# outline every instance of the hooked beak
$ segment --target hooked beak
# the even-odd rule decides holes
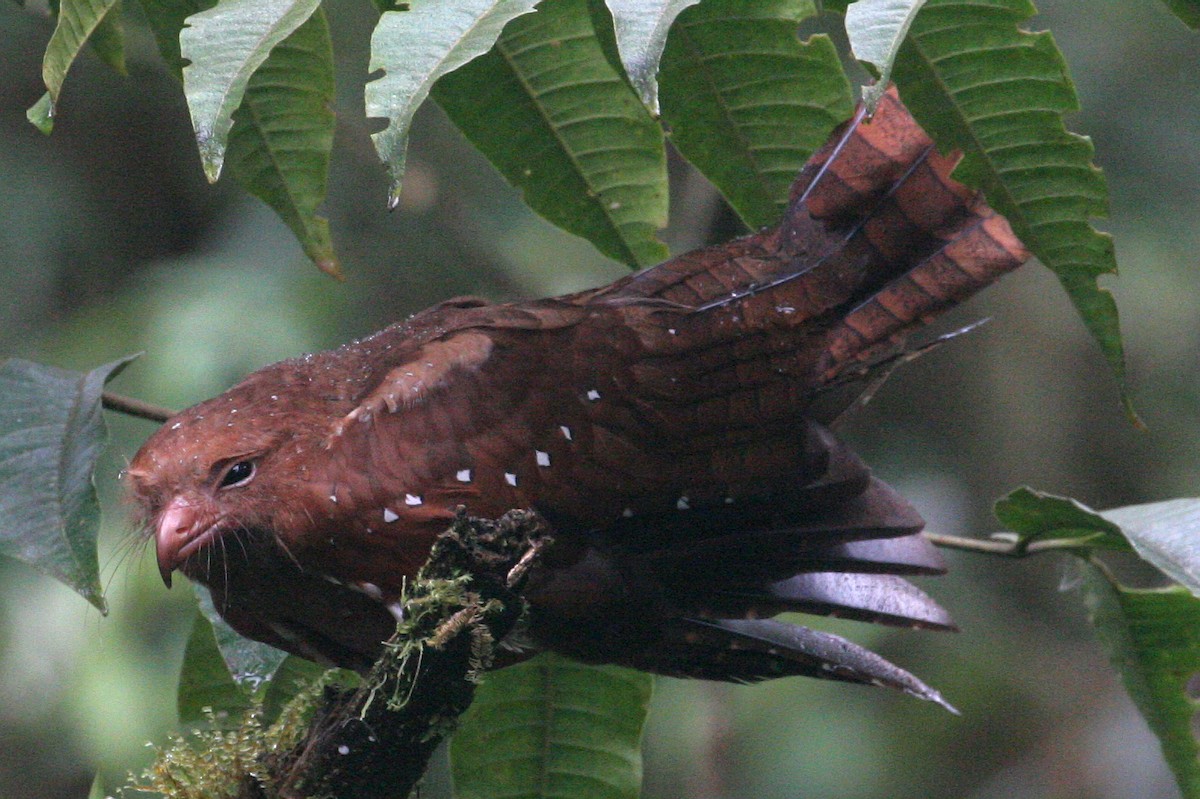
[[[159,518],[156,534],[156,553],[161,577],[168,590],[172,583],[172,572],[179,567],[194,553],[213,539],[216,526],[190,501],[182,497],[174,497],[166,507]]]

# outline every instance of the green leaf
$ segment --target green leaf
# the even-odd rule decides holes
[[[858,60],[873,65],[877,71],[877,80],[873,83],[862,87],[864,104],[869,113],[873,114],[878,102],[889,85],[893,65],[903,41],[913,21],[926,0],[858,0],[849,5],[845,12],[845,25],[852,51]]]
[[[311,685],[326,673],[326,669],[311,661],[289,654],[275,670],[262,693],[263,723],[268,726],[273,723],[287,704],[302,690]],[[347,684],[358,677],[352,672],[344,672]]]
[[[1073,499],[1039,492],[1023,486],[995,503],[994,512],[999,521],[1009,530],[1017,534],[1018,541],[1024,545],[1039,540],[1054,540],[1078,539],[1079,549],[1105,548],[1129,551],[1130,546],[1117,523]]]
[[[825,141],[832,128],[852,113],[851,89],[834,46],[825,36],[815,36],[802,44],[796,36],[797,25],[816,12],[812,0],[763,0],[751,4],[735,0],[708,0],[681,13],[668,40],[659,73],[663,117],[672,131],[672,140],[681,153],[713,183],[750,227],[757,228],[777,222],[787,202],[790,186],[807,159]]]
[[[228,159],[230,171],[239,184],[273,208],[299,239],[307,255],[320,269],[336,277],[341,276],[326,218],[316,216],[316,209],[326,196],[329,166],[336,122],[331,106],[334,100],[333,54],[328,25],[320,8],[287,38],[278,44],[250,79],[229,133]]]
[[[1166,6],[1182,21],[1189,27],[1193,29],[1200,29],[1200,2],[1197,0],[1163,0]]]
[[[43,123],[35,122],[34,111],[46,101],[43,97],[27,115],[44,133],[54,113],[54,106],[57,102],[68,71],[84,45],[110,12],[117,8],[119,0],[62,0],[58,13],[56,25],[46,49],[43,61],[43,80],[48,90],[50,106],[43,114],[40,110],[35,117]]]
[[[127,74],[125,62],[124,33],[121,26],[121,2],[117,0],[109,11],[100,21],[88,40],[89,44],[98,57],[118,73],[123,75]]]
[[[1189,498],[1117,508],[1103,512],[1104,518],[1118,525],[1141,557],[1187,588],[1195,595],[1200,596],[1200,499]]]
[[[532,11],[538,0],[471,0],[454,3],[419,3],[407,11],[389,11],[383,14],[371,38],[370,71],[384,70],[384,76],[365,84],[366,117],[387,118],[388,126],[371,137],[391,176],[389,207],[394,207],[399,199],[405,167],[409,128],[414,114],[439,78],[487,52],[495,43],[505,25],[512,19]]]
[[[512,184],[523,190],[525,202],[549,221],[592,242],[603,254],[633,266],[655,264],[667,256],[666,247],[654,236],[667,217],[666,160],[662,132],[618,70],[609,61],[599,34],[593,27],[586,0],[543,0],[536,13],[512,20],[492,50],[438,81],[432,93],[454,122]]]
[[[1200,669],[1200,600],[1181,587],[1153,590],[1135,590],[1118,585],[1098,566],[1087,566],[1085,573],[1085,599],[1091,620],[1124,682],[1126,689],[1162,745],[1165,757],[1185,799],[1200,799],[1200,752],[1191,725],[1199,704],[1188,695],[1188,682]]]
[[[221,617],[214,605],[209,591],[201,586],[194,585],[200,611],[211,626],[217,648],[231,679],[249,693],[256,691],[275,674],[288,655],[283,651],[269,645],[243,637],[229,626]]]
[[[53,128],[53,118],[54,108],[50,93],[46,91],[36,103],[27,110],[26,115],[29,122],[45,135],[50,135]]]
[[[319,0],[224,0],[211,9],[190,16],[180,34],[181,56],[192,63],[183,68],[183,82],[205,174],[210,182],[215,182],[220,175],[234,112],[240,104],[252,75],[267,58],[274,47],[289,36],[310,17],[319,5]]]
[[[1089,218],[1107,213],[1107,187],[1102,173],[1092,164],[1093,148],[1089,139],[1066,131],[1062,115],[1078,110],[1078,102],[1063,59],[1049,33],[1026,34],[1019,26],[1036,11],[1027,0],[930,0],[915,21],[895,63],[893,76],[909,109],[942,148],[962,150],[964,159],[953,174],[964,183],[983,189],[990,204],[1007,217],[1017,235],[1058,278],[1103,351],[1121,387],[1127,411],[1133,417],[1125,382],[1124,357],[1116,306],[1110,293],[1097,285],[1099,275],[1117,272],[1111,237],[1092,228]]]
[[[108,795],[105,790],[103,781],[100,774],[97,773],[94,778],[88,794],[88,799],[105,799]]]
[[[100,511],[93,483],[95,464],[108,436],[100,408],[103,386],[132,360],[130,356],[82,374],[12,358],[0,365],[0,500],[0,555],[16,558],[67,584],[103,612],[108,612],[100,584],[96,545]]]
[[[214,724],[222,728],[235,726],[252,705],[250,694],[235,681],[218,645],[213,626],[203,612],[197,610],[186,647],[177,689],[177,706],[180,724],[185,726],[200,727]]]
[[[212,8],[217,4],[217,0],[140,0],[143,11],[152,29],[161,55],[168,67],[177,78],[182,80],[185,62],[181,55],[180,44],[180,34],[189,16]]]
[[[261,702],[263,724],[271,724],[290,700],[324,674],[326,670],[314,663],[240,636],[219,617],[206,590],[196,586],[196,594],[200,601],[186,649],[178,686],[177,705],[181,724],[194,727],[234,728],[256,702]]]
[[[670,28],[675,19],[684,9],[696,4],[698,0],[605,0],[612,16],[616,40],[621,62],[632,84],[639,93],[644,104],[656,115],[659,111],[657,73]]]
[[[475,699],[450,744],[455,799],[539,799],[551,797],[587,797],[591,799],[635,799],[639,796],[642,770],[641,737],[653,681],[647,674],[617,668],[589,666],[548,653],[527,662],[489,674],[478,690]]]

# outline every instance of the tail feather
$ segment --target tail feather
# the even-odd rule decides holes
[[[740,616],[765,617],[788,611],[831,616],[886,625],[945,630],[956,629],[948,613],[924,592],[898,576],[882,574],[857,574],[828,571],[801,574],[763,586],[732,587],[714,591],[708,600],[716,609],[713,615],[726,618]]]
[[[981,197],[950,177],[958,156],[941,154],[891,90],[868,121],[861,112],[841,128],[803,170],[792,188],[792,203],[779,226],[721,246],[689,253],[616,283],[596,297],[605,302],[660,300],[662,308],[687,309],[692,314],[647,340],[647,358],[684,356],[692,366],[682,371],[701,385],[678,389],[674,396],[696,396],[694,389],[734,385],[755,388],[755,381],[729,381],[730,373],[759,369],[765,380],[806,376],[809,384],[833,380],[846,366],[872,359],[931,318],[1020,265],[1029,255],[1003,218],[988,207]],[[679,364],[661,371],[679,379]]]
[[[689,618],[677,620],[665,633],[664,640],[653,649],[642,653],[634,663],[637,667],[677,676],[743,682],[752,682],[783,676],[805,676],[895,688],[915,697],[936,703],[957,714],[941,695],[914,676],[870,651],[837,636],[794,625],[767,620],[706,620]]]

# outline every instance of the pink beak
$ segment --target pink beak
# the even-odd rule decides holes
[[[195,505],[183,497],[174,497],[166,507],[159,518],[156,534],[156,552],[160,573],[166,587],[170,589],[172,582],[172,573],[212,535],[204,535],[211,530],[210,526],[202,525],[200,516]]]

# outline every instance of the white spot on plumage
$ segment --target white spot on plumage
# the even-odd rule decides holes
[[[586,395],[587,399],[594,402],[599,400],[601,395],[596,389],[589,389]]]
[[[385,507],[383,510],[383,519],[385,523],[391,523],[397,521],[399,517],[397,513],[390,509]]]
[[[349,746],[344,744],[338,746],[337,750],[339,754],[344,756],[349,754],[351,750]]]
[[[677,334],[677,330],[674,328],[670,328],[669,330],[668,328],[668,333],[673,336]]]
[[[682,511],[690,509],[690,502],[688,496],[681,496],[677,501],[676,506],[678,510]]]
[[[544,451],[538,450],[536,452],[536,461],[539,466],[544,467],[550,467],[550,454]]]
[[[172,425],[171,429],[173,430],[177,430],[178,429],[182,426],[182,422],[177,422]]]
[[[626,507],[622,512],[622,518],[631,518],[634,516],[634,512],[632,508]]]
[[[517,483],[517,477],[515,473],[505,472],[505,479],[508,485],[516,487]]]
[[[333,504],[337,504],[338,500],[336,494],[331,494],[329,495],[329,499]]]
[[[456,478],[459,482],[468,483],[472,481],[472,474],[470,469],[463,469],[456,472]]]
[[[411,494],[405,494],[405,501],[406,505],[411,506],[418,506],[423,504],[423,500],[420,496]]]
[[[565,439],[569,441],[573,440],[573,435],[571,430],[568,426],[564,425],[560,425],[560,429]]]
[[[732,496],[726,496],[724,499],[724,503],[728,505],[734,504],[735,500]]]
[[[404,606],[399,602],[395,602],[387,605],[388,610],[399,623],[405,621]]]

